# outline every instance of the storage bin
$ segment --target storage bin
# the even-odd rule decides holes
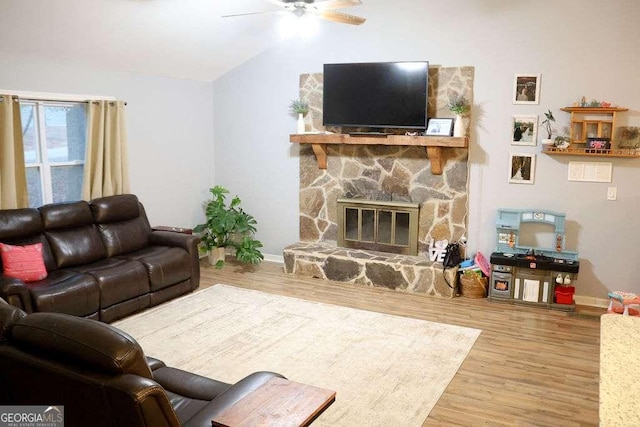
[[[556,287],[555,291],[555,295],[556,303],[560,304],[564,304],[568,305],[573,304],[573,296],[575,292],[575,287],[571,286],[559,286],[561,287]]]
[[[486,277],[482,277],[474,276],[469,277],[462,275],[460,277],[460,292],[461,296],[465,297],[474,298],[485,298],[487,295],[487,290],[488,282]]]

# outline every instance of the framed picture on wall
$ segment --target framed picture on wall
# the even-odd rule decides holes
[[[451,136],[452,129],[453,125],[453,118],[433,118],[428,120],[428,126],[425,133],[426,135],[435,136]]]
[[[514,78],[513,99],[513,104],[539,104],[540,84],[540,74],[515,74]]]
[[[535,154],[515,153],[510,153],[509,179],[509,183],[528,184],[534,184],[535,166]]]
[[[512,138],[511,145],[537,146],[537,140],[538,116],[534,115],[532,116],[518,115],[514,115],[512,119]]]

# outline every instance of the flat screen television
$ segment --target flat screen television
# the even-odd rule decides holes
[[[324,64],[323,112],[323,126],[354,127],[427,129],[428,61],[418,62],[389,62],[365,63]]]

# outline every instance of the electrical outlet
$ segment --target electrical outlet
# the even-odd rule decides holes
[[[607,192],[607,200],[613,201],[617,200],[617,187],[608,187]]]

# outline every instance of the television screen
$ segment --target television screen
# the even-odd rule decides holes
[[[335,126],[426,129],[427,119],[428,70],[428,61],[416,62],[357,63],[345,64],[324,64],[323,121],[324,126]]]

